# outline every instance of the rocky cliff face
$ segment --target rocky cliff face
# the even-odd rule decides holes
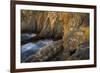
[[[64,49],[66,49],[68,51],[72,52],[76,49],[79,49],[79,45],[86,42],[89,42],[89,14],[87,13],[81,13],[65,12],[57,12],[47,11],[49,12],[41,11],[36,11],[26,10],[22,10],[21,13],[21,30],[22,34],[24,32],[31,32],[36,33],[39,38],[51,38],[55,40],[61,39],[64,42],[62,43],[61,43]]]

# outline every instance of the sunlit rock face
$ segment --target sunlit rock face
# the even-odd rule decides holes
[[[29,31],[38,33],[38,36],[41,37],[48,38],[52,37],[57,38],[64,38],[62,39],[66,41],[68,37],[69,33],[77,30],[78,32],[82,31],[83,33],[85,34],[82,36],[85,36],[83,37],[88,36],[89,32],[84,32],[83,31],[85,31],[85,27],[87,31],[89,28],[88,29],[89,25],[89,14],[85,13],[79,13],[63,12],[48,12],[38,11],[34,11],[22,10],[21,14],[22,16],[22,21],[21,19],[22,25],[22,32],[25,31]],[[67,43],[63,44],[66,45],[66,44]],[[79,28],[80,30],[78,30]]]
[[[56,41],[61,40],[63,41],[61,42],[63,43],[59,43],[60,46],[60,44],[63,46],[61,47],[64,51],[61,52],[63,53],[66,49],[67,53],[69,52],[69,56],[71,52],[72,54],[74,50],[74,53],[76,53],[75,51],[79,49],[80,49],[80,45],[85,43],[89,43],[89,15],[88,13],[82,13],[66,12],[60,12],[44,11],[38,11],[26,10],[22,10],[21,13],[21,30],[22,34],[24,32],[28,32],[35,33],[38,38],[43,39],[51,39]],[[62,57],[63,59],[67,59],[68,58],[64,56],[64,58]],[[82,49],[77,52],[79,52],[83,51],[83,49]],[[73,57],[73,56],[69,58],[68,59],[74,58]],[[88,47],[88,50],[84,50],[86,51],[90,50],[89,49]],[[54,46],[56,47],[58,44],[56,45]],[[89,44],[87,46],[89,47]],[[80,54],[83,55],[85,54]],[[45,48],[44,50],[46,50]],[[83,53],[85,53],[84,51]],[[49,50],[49,47],[48,48]]]

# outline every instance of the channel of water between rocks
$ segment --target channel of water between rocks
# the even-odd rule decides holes
[[[51,39],[41,39],[43,40],[38,40],[33,42],[29,42],[25,44],[21,45],[21,61],[23,61],[28,57],[31,55],[36,54],[36,53],[39,49],[43,49],[41,48],[53,42],[53,40]],[[21,37],[21,41],[23,41],[27,40],[36,36],[36,34],[32,34],[24,33],[26,34],[22,34]]]

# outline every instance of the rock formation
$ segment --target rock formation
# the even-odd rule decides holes
[[[89,57],[89,53],[86,54],[85,58],[83,58],[83,57],[86,51],[87,53],[89,49],[89,44],[88,45],[89,42],[89,14],[87,13],[83,13],[67,12],[60,12],[44,11],[36,11],[26,10],[22,10],[21,13],[21,30],[22,34],[24,32],[30,32],[35,33],[37,34],[36,38],[37,37],[40,39],[51,38],[56,41],[55,42],[51,44],[44,47],[42,47],[44,48],[37,53],[37,54],[29,56],[25,61],[25,62],[34,61],[40,61],[57,60],[62,60],[79,59],[88,59]],[[88,44],[85,49],[84,49],[78,45],[82,44],[84,43]],[[82,58],[77,57],[77,56],[81,56]],[[57,57],[61,56],[60,57],[60,58]],[[86,43],[87,41],[88,43]],[[57,56],[58,55],[60,56]],[[54,56],[56,57],[53,57]]]

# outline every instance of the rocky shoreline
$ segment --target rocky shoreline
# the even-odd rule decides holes
[[[80,60],[89,59],[89,49],[88,45],[84,45],[86,46],[84,47],[83,48],[84,44],[81,45],[79,49],[75,49],[74,51],[64,49],[63,46],[63,41],[61,40],[57,40],[59,41],[54,41],[54,42],[43,47],[42,48],[41,50],[40,48],[36,54],[33,54],[29,56],[24,60],[21,62],[38,62],[53,61],[59,61],[74,60]]]

